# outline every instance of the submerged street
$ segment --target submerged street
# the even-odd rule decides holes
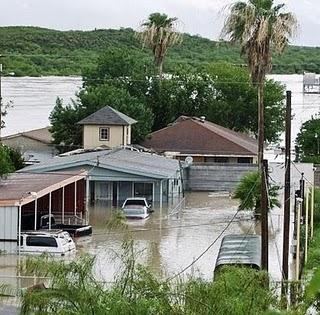
[[[186,194],[184,207],[174,210],[174,204],[156,210],[146,221],[127,221],[123,224],[118,225],[112,224],[112,228],[106,223],[111,221],[112,211],[106,211],[104,203],[98,203],[90,209],[91,214],[90,221],[94,228],[92,237],[85,239],[79,239],[77,243],[80,252],[89,253],[97,257],[96,266],[97,276],[107,281],[112,281],[119,268],[121,248],[124,240],[133,239],[137,260],[148,266],[160,276],[164,277],[176,274],[198,257],[220,234],[225,228],[236,212],[238,204],[236,200],[232,200],[226,195],[220,195],[208,192],[194,192]],[[199,274],[206,279],[212,278],[216,260],[222,237],[228,234],[260,234],[259,224],[253,220],[250,212],[242,211],[236,217],[229,227],[212,247],[188,270],[184,274]],[[282,223],[281,217],[275,209],[273,216],[272,227],[270,227],[270,270],[273,279],[278,281],[281,277],[275,243],[280,241]],[[282,245],[278,242],[277,246],[280,250]]]

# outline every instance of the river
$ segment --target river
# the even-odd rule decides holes
[[[70,103],[71,98],[75,99],[75,94],[82,85],[81,77],[3,77],[2,90],[4,103],[12,102],[12,107],[8,109],[8,114],[5,118],[6,126],[2,132],[4,136],[20,132],[47,126],[49,123],[48,117],[54,106],[57,97],[62,98],[65,104]],[[293,144],[300,127],[303,122],[318,114],[320,107],[320,95],[302,94],[303,87],[302,85],[303,75],[270,75],[269,77],[285,85],[287,89],[292,91],[292,111],[293,115],[292,128],[292,140]],[[282,145],[284,138],[282,135]]]

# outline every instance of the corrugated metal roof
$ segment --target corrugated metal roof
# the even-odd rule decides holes
[[[136,123],[137,121],[122,113],[109,106],[106,106],[90,115],[79,122],[78,123],[78,124],[83,125],[130,125]]]
[[[50,171],[56,171],[69,167],[89,165],[90,166],[95,166],[95,168],[100,168],[109,169],[132,174],[154,178],[168,178],[174,176],[179,169],[179,161],[154,154],[127,149],[116,149],[114,150],[106,150],[90,152],[68,156],[59,157],[59,156],[53,158],[45,162],[25,168],[21,171],[33,172]]]
[[[24,199],[33,199],[31,192],[37,193],[39,198],[41,193],[41,192],[53,190],[60,188],[59,184],[64,185],[66,182],[78,180],[85,177],[85,173],[81,173],[77,173],[61,174],[49,173],[34,174],[28,173],[17,173],[9,174],[7,178],[0,180],[0,204],[10,204],[14,205],[15,203],[21,201],[22,203]]]
[[[226,235],[222,240],[216,263],[215,269],[224,265],[249,265],[256,268],[256,269],[260,269],[261,265],[261,237],[258,235]]]

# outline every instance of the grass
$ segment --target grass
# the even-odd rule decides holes
[[[266,273],[244,268],[227,268],[220,271],[219,275],[215,281],[205,281],[199,278],[191,277],[170,282],[165,279],[160,279],[155,276],[146,268],[136,263],[132,248],[132,241],[123,247],[124,267],[112,285],[107,285],[101,281],[97,280],[93,273],[95,259],[87,255],[69,263],[53,260],[48,257],[27,260],[24,266],[24,272],[50,277],[50,281],[47,289],[26,291],[22,299],[22,314],[66,314],[70,315],[77,314],[109,314],[113,315],[130,314],[148,315],[154,314],[173,315],[192,314],[207,315],[211,314],[222,315],[253,315],[264,314],[275,302],[273,291],[268,289],[268,277]]]

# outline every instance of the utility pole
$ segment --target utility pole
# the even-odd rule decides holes
[[[301,175],[300,184],[300,196],[302,199],[301,210],[301,214],[302,220],[304,223],[305,213],[305,200],[304,202],[305,195],[305,185],[304,174],[302,171]]]
[[[2,128],[2,65],[0,62],[0,145],[2,141],[2,132],[1,134]],[[1,58],[1,54],[0,56]]]
[[[261,177],[261,188],[262,186],[261,193],[262,191],[261,198],[261,259],[262,269],[268,271],[268,207],[268,196],[267,189],[268,167],[268,162],[267,160],[263,160],[262,170]]]
[[[286,91],[286,105],[285,142],[285,176],[284,199],[284,208],[283,243],[283,248],[282,271],[283,277],[282,290],[282,294],[285,295],[287,294],[287,286],[286,282],[288,279],[288,269],[289,249],[290,227],[290,188],[291,174],[290,170],[291,164],[291,157],[290,153],[291,149],[291,91]]]

